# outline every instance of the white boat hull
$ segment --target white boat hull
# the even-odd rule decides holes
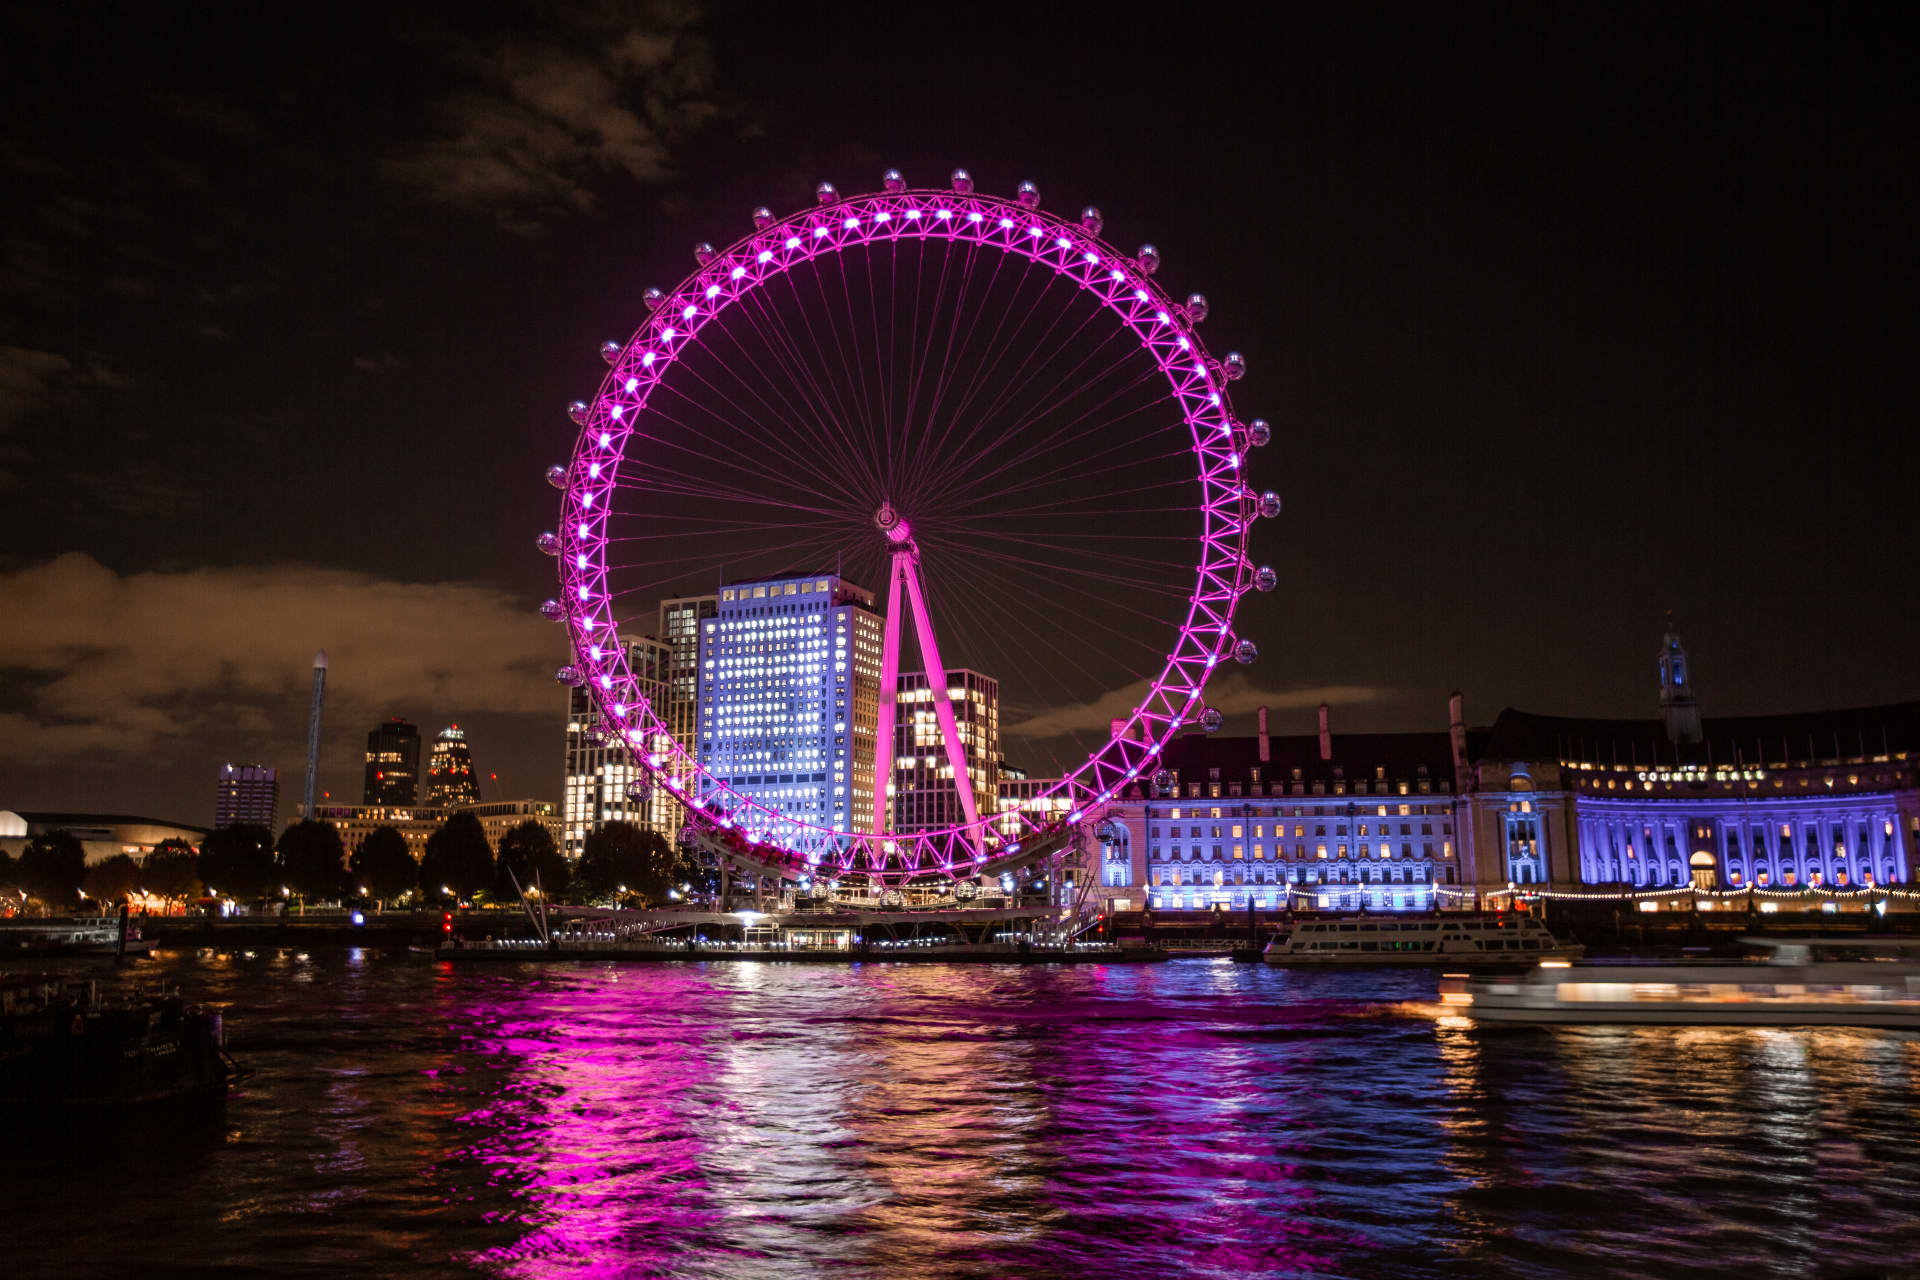
[[[1684,1002],[1668,1006],[1646,1002],[1585,1007],[1543,1006],[1518,1002],[1505,1004],[1477,996],[1472,1006],[1453,1010],[1481,1022],[1574,1025],[1844,1026],[1920,1030],[1920,1008],[1894,1006],[1809,1004],[1805,1005],[1703,1007]]]
[[[1330,954],[1265,952],[1262,957],[1263,962],[1271,965],[1291,967],[1443,967],[1449,969],[1529,969],[1543,960],[1564,960],[1570,963],[1583,957],[1584,947],[1570,946],[1559,950],[1517,954],[1420,952],[1414,953],[1336,953]]]
[[[1906,957],[1903,943],[1844,942],[1768,943],[1771,963],[1648,965],[1570,965],[1547,963],[1526,976],[1451,980],[1442,983],[1441,1002],[1450,1012],[1488,1023],[1630,1025],[1823,1026],[1920,1029],[1920,964]],[[1813,956],[1814,949],[1857,953],[1874,958],[1834,959]]]
[[[1263,961],[1272,965],[1327,967],[1443,967],[1453,969],[1526,969],[1545,961],[1570,963],[1583,957],[1584,947],[1559,940],[1536,918],[1516,915],[1462,914],[1420,918],[1346,917],[1301,920],[1289,935],[1275,938],[1262,952]]]

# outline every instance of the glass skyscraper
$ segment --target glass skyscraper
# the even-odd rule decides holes
[[[714,616],[701,622],[697,758],[710,777],[796,821],[842,833],[873,828],[873,786],[883,625],[871,592],[829,574],[765,579],[722,586]],[[826,843],[777,822],[764,828],[749,822],[750,833],[805,849]]]
[[[627,748],[600,727],[589,693],[583,688],[569,689],[561,847],[566,857],[575,858],[582,854],[586,838],[608,821],[625,821],[673,839],[679,826],[678,809],[664,788],[642,787],[643,796],[636,797],[630,792],[639,778]],[[628,663],[643,695],[658,709],[666,696],[670,649],[665,642],[644,636],[626,644]],[[660,749],[664,742],[646,743],[646,750]]]
[[[717,614],[718,594],[663,599],[659,606],[659,637],[668,649],[664,691],[653,707],[674,740],[683,746],[691,756],[697,753],[700,695],[700,658],[703,623]],[[684,807],[663,787],[663,833],[672,838],[685,822]],[[672,771],[683,786],[692,783],[692,770],[677,764]]]
[[[368,733],[363,784],[363,805],[411,805],[416,803],[419,777],[420,739],[416,726],[396,717],[383,723]]]
[[[278,781],[276,769],[258,764],[236,765],[229,763],[220,768],[216,801],[215,828],[223,828],[242,823],[274,828],[277,817]]]
[[[442,730],[437,736],[430,752],[426,791],[422,801],[429,806],[448,807],[477,803],[480,797],[470,749],[464,731],[455,723]]]
[[[965,818],[933,704],[935,693],[924,672],[901,672],[898,682],[894,760],[892,772],[892,831],[907,833],[959,826]],[[992,677],[963,667],[947,671],[945,694],[951,699],[977,814],[991,816],[997,808],[999,788],[998,682]]]

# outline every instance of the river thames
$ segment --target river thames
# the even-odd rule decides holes
[[[160,954],[138,968],[227,1003],[231,1051],[257,1073],[212,1113],[142,1121],[112,1135],[16,1135],[0,1176],[9,1274],[671,1276],[1653,1276],[1878,1274],[1920,1254],[1920,1035],[1856,1030],[1485,1028],[1437,1016],[1433,973],[1306,973],[1211,961],[1063,968],[867,964],[848,968],[735,963],[456,968],[425,957],[344,951]]]

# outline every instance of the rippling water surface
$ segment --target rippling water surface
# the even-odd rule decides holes
[[[455,968],[425,958],[346,952],[171,955],[146,962],[207,999],[228,1000],[231,1049],[259,1073],[218,1112],[142,1123],[119,1135],[9,1137],[0,1182],[10,1274],[410,1274],[934,1277],[1032,1275],[1281,1276],[1840,1275],[1920,1258],[1920,1037],[1902,1033],[1725,1029],[1489,1029],[1437,1018],[1430,972],[1313,974],[1209,961],[1080,968],[695,964]]]

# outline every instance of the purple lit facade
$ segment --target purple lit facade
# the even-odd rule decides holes
[[[1661,721],[1592,720],[1539,716],[1507,710],[1480,739],[1471,794],[1463,799],[1470,859],[1482,888],[1537,885],[1605,889],[1848,890],[1910,883],[1912,850],[1920,834],[1920,702],[1831,712],[1704,720],[1702,742],[1680,745],[1667,738]]]
[[[1659,657],[1661,717],[1638,720],[1553,717],[1506,708],[1488,728],[1469,729],[1456,694],[1447,733],[1332,734],[1324,715],[1320,736],[1268,736],[1246,737],[1181,736],[1164,751],[1164,788],[1137,788],[1108,809],[1107,858],[1127,864],[1127,891],[1109,866],[1101,891],[1111,908],[1413,910],[1487,902],[1513,893],[1598,899],[1636,897],[1644,910],[1752,897],[1795,908],[1861,909],[1876,902],[1911,911],[1911,856],[1920,839],[1920,702],[1760,717],[1702,718],[1679,636],[1668,631]]]
[[[1544,886],[1549,893],[1636,894],[1646,906],[1685,905],[1731,894],[1860,899],[1910,882],[1910,854],[1920,834],[1920,703],[1772,716],[1702,719],[1686,648],[1670,623],[1658,653],[1659,720],[1604,720],[1541,716],[1508,709],[1485,732],[1454,735],[1472,749],[1461,813],[1464,846],[1479,890]]]
[[[1318,734],[1270,734],[1266,709],[1260,711],[1260,732],[1248,738],[1189,734],[1173,740],[1163,754],[1164,785],[1135,792],[1109,810],[1099,891],[1111,910],[1315,909],[1430,910],[1440,888],[1465,882],[1455,826],[1458,804],[1449,735],[1443,732],[1334,734],[1325,707]]]
[[[214,823],[216,829],[242,824],[261,826],[271,830],[276,827],[279,785],[277,769],[259,764],[236,765],[228,762],[218,771]]]

